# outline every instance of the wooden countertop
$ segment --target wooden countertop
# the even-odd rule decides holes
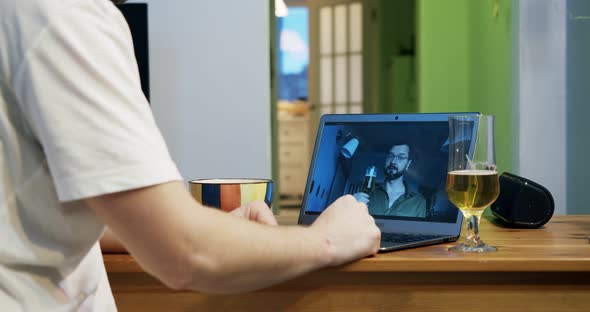
[[[430,246],[404,250],[381,254],[338,267],[324,269],[324,271],[359,272],[518,272],[590,272],[590,215],[556,216],[541,229],[509,229],[496,226],[486,219],[481,220],[480,235],[488,244],[498,247],[498,252],[484,254],[458,253],[448,252],[447,248],[457,243]],[[126,254],[103,254],[106,268],[108,273],[143,272],[133,258]],[[295,224],[298,212],[286,211],[278,217],[280,224]]]

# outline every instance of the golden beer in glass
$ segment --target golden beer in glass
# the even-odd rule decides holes
[[[496,248],[486,244],[479,238],[479,223],[483,211],[496,200],[499,194],[499,181],[495,159],[494,130],[494,116],[488,115],[451,115],[449,119],[449,161],[446,185],[446,191],[449,201],[453,204],[462,212],[466,226],[465,240],[460,244],[448,249],[452,251],[465,252],[487,252],[496,251]]]
[[[447,195],[450,201],[465,214],[481,216],[486,207],[495,201],[499,194],[499,181],[497,172],[490,170],[457,170],[449,172],[447,176],[446,189]]]

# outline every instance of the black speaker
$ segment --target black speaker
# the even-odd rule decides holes
[[[491,206],[491,210],[494,216],[503,224],[509,227],[520,228],[537,228],[543,225],[549,221],[553,215],[554,211],[554,200],[550,192],[544,187],[539,184],[525,178],[506,172],[499,177],[500,187],[500,194],[497,200]]]

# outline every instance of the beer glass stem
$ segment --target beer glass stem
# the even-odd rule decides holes
[[[465,242],[466,245],[475,246],[479,245],[481,242],[479,236],[479,225],[480,219],[477,215],[472,215],[468,217],[467,222],[467,230]]]

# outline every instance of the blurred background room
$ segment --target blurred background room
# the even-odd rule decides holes
[[[578,0],[254,0],[197,1],[183,0],[171,2],[148,0],[128,3],[147,3],[149,27],[149,90],[152,110],[185,179],[204,177],[273,177],[278,183],[273,209],[300,206],[319,118],[324,113],[383,113],[477,111],[496,115],[497,162],[500,172],[507,171],[521,175],[546,186],[556,199],[556,214],[590,213],[590,209],[582,203],[583,186],[590,173],[583,160],[590,150],[589,126],[585,119],[590,109],[584,102],[590,95],[586,77],[590,69],[590,1]]]

